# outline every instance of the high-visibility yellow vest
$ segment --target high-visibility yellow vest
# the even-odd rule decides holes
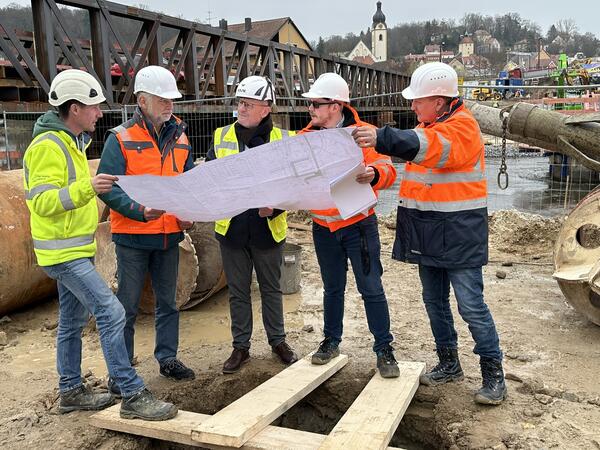
[[[216,129],[214,133],[213,144],[216,157],[220,158],[239,153],[239,145],[235,131],[234,123],[225,127]],[[267,218],[268,225],[273,237],[276,242],[280,242],[285,239],[287,232],[287,212],[284,212],[273,218]],[[273,127],[270,133],[270,142],[294,136],[295,132]],[[215,231],[225,237],[231,222],[231,218],[215,221]]]
[[[98,211],[95,199],[96,194],[91,183],[91,177],[85,152],[78,149],[72,137],[64,131],[49,131],[36,136],[25,152],[23,163],[26,203],[30,212],[30,222],[34,251],[40,266],[48,266],[86,257],[93,257],[96,252],[96,244],[94,236],[98,222]]]

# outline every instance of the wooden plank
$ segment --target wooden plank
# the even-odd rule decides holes
[[[308,355],[279,373],[220,411],[192,431],[192,439],[204,443],[226,446],[240,447],[300,400],[343,367],[349,359],[346,355],[340,355],[327,364],[320,366],[311,364],[310,359],[312,355]]]
[[[373,377],[319,448],[323,450],[340,449],[348,450],[377,449],[385,449],[399,424],[419,385],[419,377],[425,370],[425,364],[420,362],[403,362],[399,362],[400,377],[391,379],[382,378],[378,372]]]
[[[122,419],[119,414],[120,405],[116,405],[90,416],[90,423],[97,427],[186,445],[212,449],[231,450],[235,447],[225,447],[199,443],[191,438],[191,431],[212,416],[203,414],[184,411],[179,411],[176,417],[168,421],[156,422],[145,421],[137,419]],[[240,448],[244,450],[279,450],[283,449],[306,450],[314,450],[318,448],[326,436],[320,434],[272,426],[268,426]],[[402,450],[389,446],[387,450]]]

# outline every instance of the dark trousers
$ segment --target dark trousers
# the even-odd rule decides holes
[[[149,273],[155,298],[155,345],[154,356],[160,364],[176,358],[177,353],[179,334],[179,312],[176,305],[176,292],[179,255],[179,246],[177,245],[165,250],[155,250],[139,249],[116,244],[118,286],[117,295],[125,310],[126,320],[124,332],[126,346],[130,361],[134,355],[134,328],[146,275]]]
[[[488,307],[484,301],[482,267],[458,269],[439,268],[419,265],[419,272],[423,289],[423,298],[437,348],[457,348],[457,335],[449,302],[450,285],[452,285],[456,297],[459,314],[467,324],[475,343],[474,353],[482,357],[490,358],[498,360],[502,360],[502,353],[499,346],[499,340],[494,321]]]
[[[234,248],[221,243],[220,247],[225,275],[228,283],[233,347],[240,349],[249,349],[253,326],[251,294],[252,270],[255,269],[261,297],[262,317],[269,344],[274,347],[285,340],[282,293],[280,286],[281,264],[283,247],[279,246],[266,249],[260,249],[253,246],[248,246],[244,248]]]
[[[313,223],[313,238],[324,287],[324,335],[339,343],[342,339],[344,308],[344,295],[347,281],[348,259],[350,260],[358,289],[363,299],[369,328],[375,340],[372,349],[376,352],[384,348],[394,340],[390,330],[390,319],[387,301],[381,280],[383,270],[380,258],[380,242],[376,217],[373,215],[359,222],[332,232],[326,227]]]

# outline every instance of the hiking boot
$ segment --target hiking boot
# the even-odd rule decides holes
[[[430,371],[420,376],[420,383],[429,386],[434,386],[444,384],[453,381],[459,381],[463,380],[464,376],[458,357],[457,349],[447,348],[440,348],[436,350],[440,362]]]
[[[225,374],[229,374],[234,373],[240,370],[242,365],[249,361],[250,357],[247,349],[234,348],[230,356],[224,363],[222,372]]]
[[[117,399],[119,399],[122,397],[120,389],[114,380],[110,377],[109,376],[107,383],[107,387],[110,394]]]
[[[60,394],[59,413],[66,413],[78,410],[100,410],[105,408],[114,404],[114,400],[111,394],[107,393],[95,393],[87,386],[82,384],[81,386]]]
[[[195,374],[193,370],[185,366],[182,362],[177,359],[172,359],[160,364],[160,368],[159,372],[161,376],[177,381],[191,380],[195,379]]]
[[[394,378],[399,377],[400,373],[398,365],[393,353],[393,349],[390,345],[377,352],[377,366],[379,370],[380,374],[383,378]]]
[[[132,419],[137,418],[150,421],[161,421],[170,419],[176,416],[178,412],[178,408],[171,403],[165,402],[157,399],[149,390],[145,389],[130,397],[124,398],[121,403],[120,417],[126,419]]]
[[[272,351],[277,355],[284,364],[288,365],[298,361],[298,357],[291,347],[284,341],[277,345],[272,347]]]
[[[476,403],[491,405],[498,405],[507,397],[507,388],[505,383],[502,365],[502,361],[488,358],[481,357],[480,363],[483,381],[482,382],[482,388],[477,391],[474,399]]]
[[[320,344],[318,349],[312,356],[311,360],[312,364],[318,365],[322,365],[326,364],[334,358],[340,355],[339,345],[329,337],[326,337]]]

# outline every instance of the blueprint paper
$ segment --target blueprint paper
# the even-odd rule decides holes
[[[210,221],[232,217],[250,208],[271,207],[285,210],[326,209],[336,206],[330,194],[330,183],[363,162],[363,154],[350,135],[352,129],[340,128],[307,133],[247,149],[243,152],[201,164],[193,169],[175,177],[165,177],[149,175],[135,176],[119,176],[118,184],[132,199],[147,207],[167,211],[183,220]]]

